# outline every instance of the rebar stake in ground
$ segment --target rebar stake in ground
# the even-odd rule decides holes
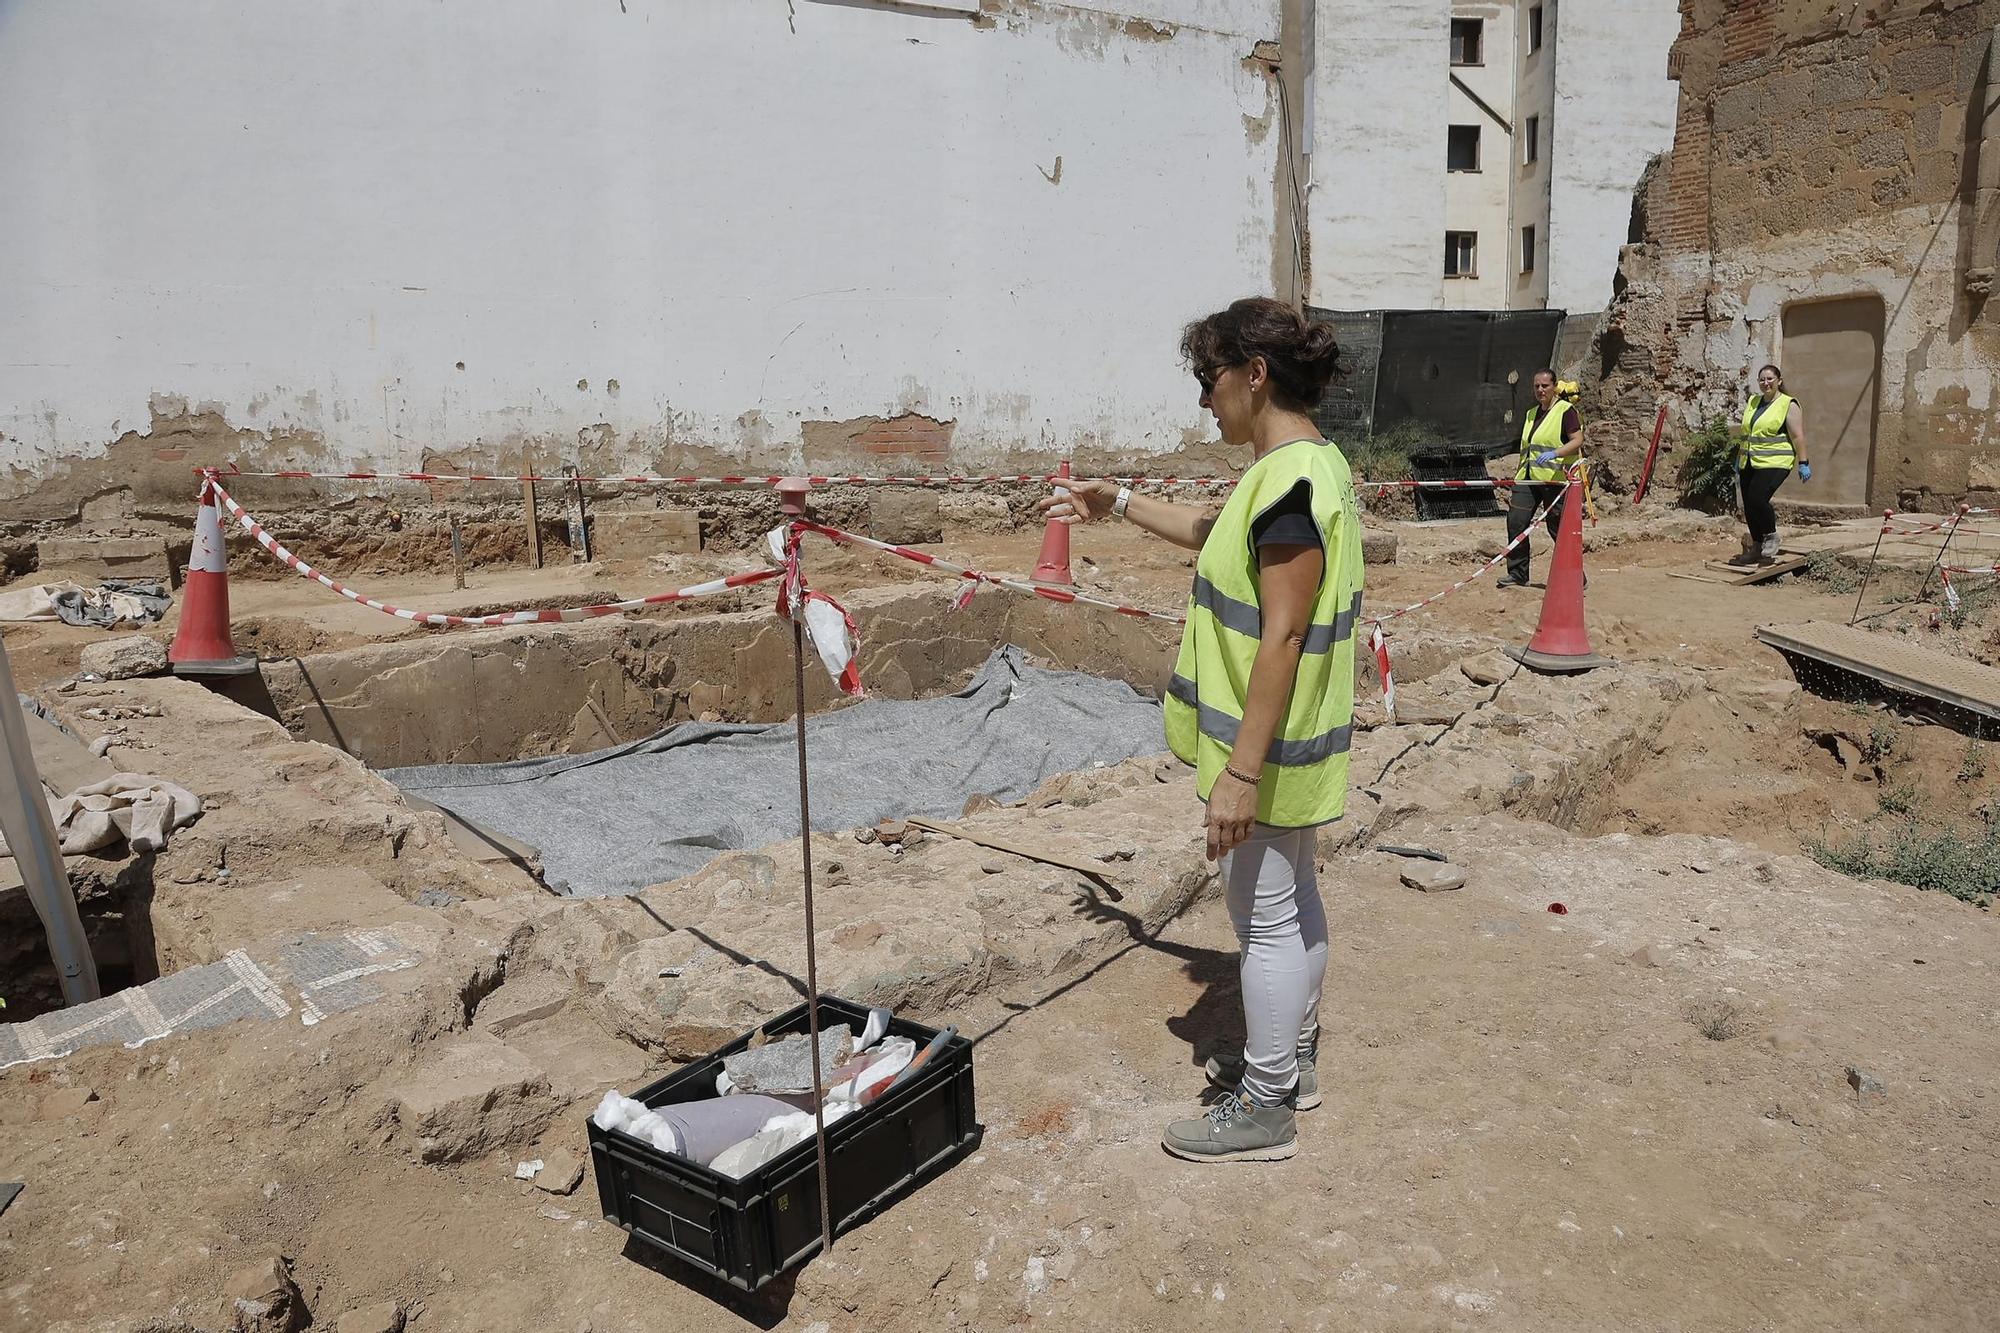
[[[797,564],[797,534],[791,534],[790,557],[792,564],[784,585],[785,608],[791,623],[794,650],[795,708],[804,909],[806,937],[807,1009],[810,1044],[823,1255],[831,1253],[833,1235],[830,1217],[830,1192],[825,1130],[823,1082],[819,1059],[820,1035],[810,828],[810,814],[806,738],[806,707],[804,650],[804,596]],[[805,517],[806,481],[790,477],[777,485],[785,516],[793,519]]]

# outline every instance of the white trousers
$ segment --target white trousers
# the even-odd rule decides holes
[[[1220,864],[1228,910],[1242,949],[1240,972],[1247,1036],[1242,1091],[1259,1104],[1275,1104],[1298,1084],[1298,1056],[1316,1054],[1319,1004],[1327,959],[1327,923],[1316,880],[1316,829],[1277,828],[1258,823],[1245,842],[1224,855]]]

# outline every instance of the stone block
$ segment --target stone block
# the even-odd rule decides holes
[[[405,1142],[417,1160],[431,1164],[461,1161],[513,1144],[529,1140],[541,1131],[556,1110],[546,1073],[521,1053],[487,1033],[478,1033],[439,1042],[420,1057],[424,1062],[388,1090],[378,1120]]]
[[[1954,77],[1955,55],[1953,47],[1942,42],[1900,52],[1891,58],[1889,65],[1892,91],[1901,95],[1944,86]]]
[[[1922,202],[1943,202],[1950,199],[1959,187],[1960,165],[1958,152],[1948,150],[1923,156],[1917,164],[1917,189]]]
[[[1811,105],[1817,109],[1864,100],[1873,92],[1873,76],[1869,63],[1862,59],[1849,59],[1822,67],[1814,74],[1810,99]]]
[[[1855,1093],[1857,1104],[1862,1107],[1880,1106],[1887,1098],[1886,1084],[1869,1072],[1854,1066],[1848,1066],[1845,1071],[1846,1080]]]
[[[1763,118],[1765,94],[1761,84],[1747,84],[1731,88],[1716,97],[1713,112],[1713,130],[1723,133],[1744,129],[1756,124]]]
[[[108,578],[155,579],[165,583],[171,579],[171,569],[166,540],[161,537],[117,537],[80,534],[44,538],[37,545],[38,571],[44,577],[57,573],[69,574],[85,580]]]
[[[933,492],[889,490],[870,494],[868,505],[868,535],[880,540],[903,544],[920,544],[940,541],[943,535],[940,497]]]
[[[1362,536],[1362,548],[1364,563],[1371,565],[1394,564],[1397,558],[1399,540],[1397,534],[1391,531],[1364,530]]]
[[[1859,142],[1853,149],[1854,161],[1858,166],[1870,169],[1887,169],[1896,167],[1908,160],[1906,136],[1899,130],[1889,129],[1870,134]]]
[[[123,679],[160,674],[168,671],[167,648],[157,640],[143,635],[128,635],[84,646],[80,655],[80,667],[83,672],[109,680]]]
[[[593,554],[602,559],[644,559],[657,554],[699,552],[702,548],[698,512],[687,509],[620,512],[599,512],[593,516]]]

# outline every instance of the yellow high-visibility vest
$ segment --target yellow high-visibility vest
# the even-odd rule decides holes
[[[1540,482],[1560,482],[1568,479],[1564,460],[1558,460],[1546,465],[1531,464],[1532,455],[1546,450],[1553,451],[1563,447],[1562,426],[1572,405],[1558,398],[1538,422],[1532,409],[1523,422],[1521,456],[1516,479]]]
[[[1205,801],[1234,747],[1262,631],[1257,554],[1252,542],[1252,524],[1303,480],[1309,484],[1311,516],[1322,538],[1325,568],[1313,605],[1297,672],[1278,730],[1262,762],[1256,819],[1278,827],[1305,827],[1336,819],[1344,810],[1352,729],[1355,633],[1363,584],[1361,537],[1350,468],[1337,446],[1303,439],[1274,450],[1250,466],[1224,506],[1200,551],[1184,634],[1164,705],[1167,738],[1175,755],[1197,769],[1197,792]],[[1258,767],[1248,755],[1239,768]]]
[[[1789,470],[1796,466],[1797,458],[1794,446],[1783,430],[1796,400],[1781,391],[1767,403],[1760,395],[1750,398],[1742,417],[1742,436],[1738,447],[1738,467],[1784,469]]]

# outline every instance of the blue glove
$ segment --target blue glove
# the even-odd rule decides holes
[[[1798,466],[1798,471],[1801,483],[1810,482],[1812,478],[1812,469],[1810,463],[1806,462],[1801,462]]]
[[[1535,466],[1550,466],[1556,461],[1556,453],[1552,450],[1544,450],[1534,455],[1531,461]]]

